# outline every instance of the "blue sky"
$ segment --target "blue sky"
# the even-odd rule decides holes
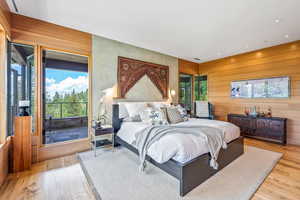
[[[57,82],[61,82],[61,81],[66,79],[66,78],[70,77],[74,79],[78,78],[80,76],[88,76],[88,73],[84,72],[69,71],[63,70],[46,69],[46,77],[49,79],[53,79]]]
[[[86,72],[81,72],[62,70],[50,69],[46,69],[46,90],[47,94],[51,97],[53,97],[56,91],[60,94],[65,94],[70,93],[74,90],[76,91],[74,92],[79,92],[86,91],[88,88],[88,73]]]

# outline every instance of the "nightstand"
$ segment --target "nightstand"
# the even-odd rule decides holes
[[[96,150],[99,148],[107,147],[108,146],[112,146],[113,149],[114,147],[114,130],[112,126],[108,125],[105,125],[101,127],[101,129],[93,127],[92,128],[92,136],[91,140],[92,148],[94,150],[94,154],[96,158]],[[111,135],[111,139],[107,139],[107,138],[110,134]]]

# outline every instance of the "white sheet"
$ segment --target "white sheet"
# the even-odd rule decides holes
[[[172,158],[180,163],[184,163],[189,161],[196,157],[206,153],[208,153],[208,148],[204,142],[194,135],[184,134],[173,134],[165,136],[151,146],[148,151],[148,155],[153,158],[156,162],[161,163],[166,162]],[[187,121],[176,124],[173,125],[189,126],[194,125],[202,125],[214,127],[218,128],[224,131],[225,135],[225,141],[228,143],[233,140],[240,136],[240,128],[228,122],[214,120],[198,119],[192,118]],[[121,139],[134,146],[135,140],[135,133],[149,126],[149,124],[141,122],[123,122],[121,128],[117,134]]]

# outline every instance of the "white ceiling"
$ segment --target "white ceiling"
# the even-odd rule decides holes
[[[20,14],[98,35],[155,51],[189,60],[196,61],[192,58],[200,58],[202,62],[216,59],[293,41],[300,40],[300,0],[88,0],[15,0]],[[11,0],[7,0],[13,12]],[[278,18],[279,22],[275,23]]]

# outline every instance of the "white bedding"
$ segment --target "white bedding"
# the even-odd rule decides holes
[[[153,158],[156,162],[161,163],[167,162],[168,160],[173,159],[181,163],[184,163],[189,161],[196,157],[206,153],[208,153],[208,148],[203,140],[200,139],[194,135],[184,134],[173,134],[162,137],[159,141],[152,144],[148,151],[148,155]],[[225,135],[225,141],[228,143],[233,140],[240,136],[240,129],[236,126],[228,122],[214,120],[198,119],[192,118],[187,121],[176,124],[175,125],[187,126],[196,125],[201,125],[215,127],[220,129],[224,131]],[[121,127],[117,134],[121,139],[134,146],[135,146],[135,133],[147,127],[149,124],[141,122],[123,122]]]

